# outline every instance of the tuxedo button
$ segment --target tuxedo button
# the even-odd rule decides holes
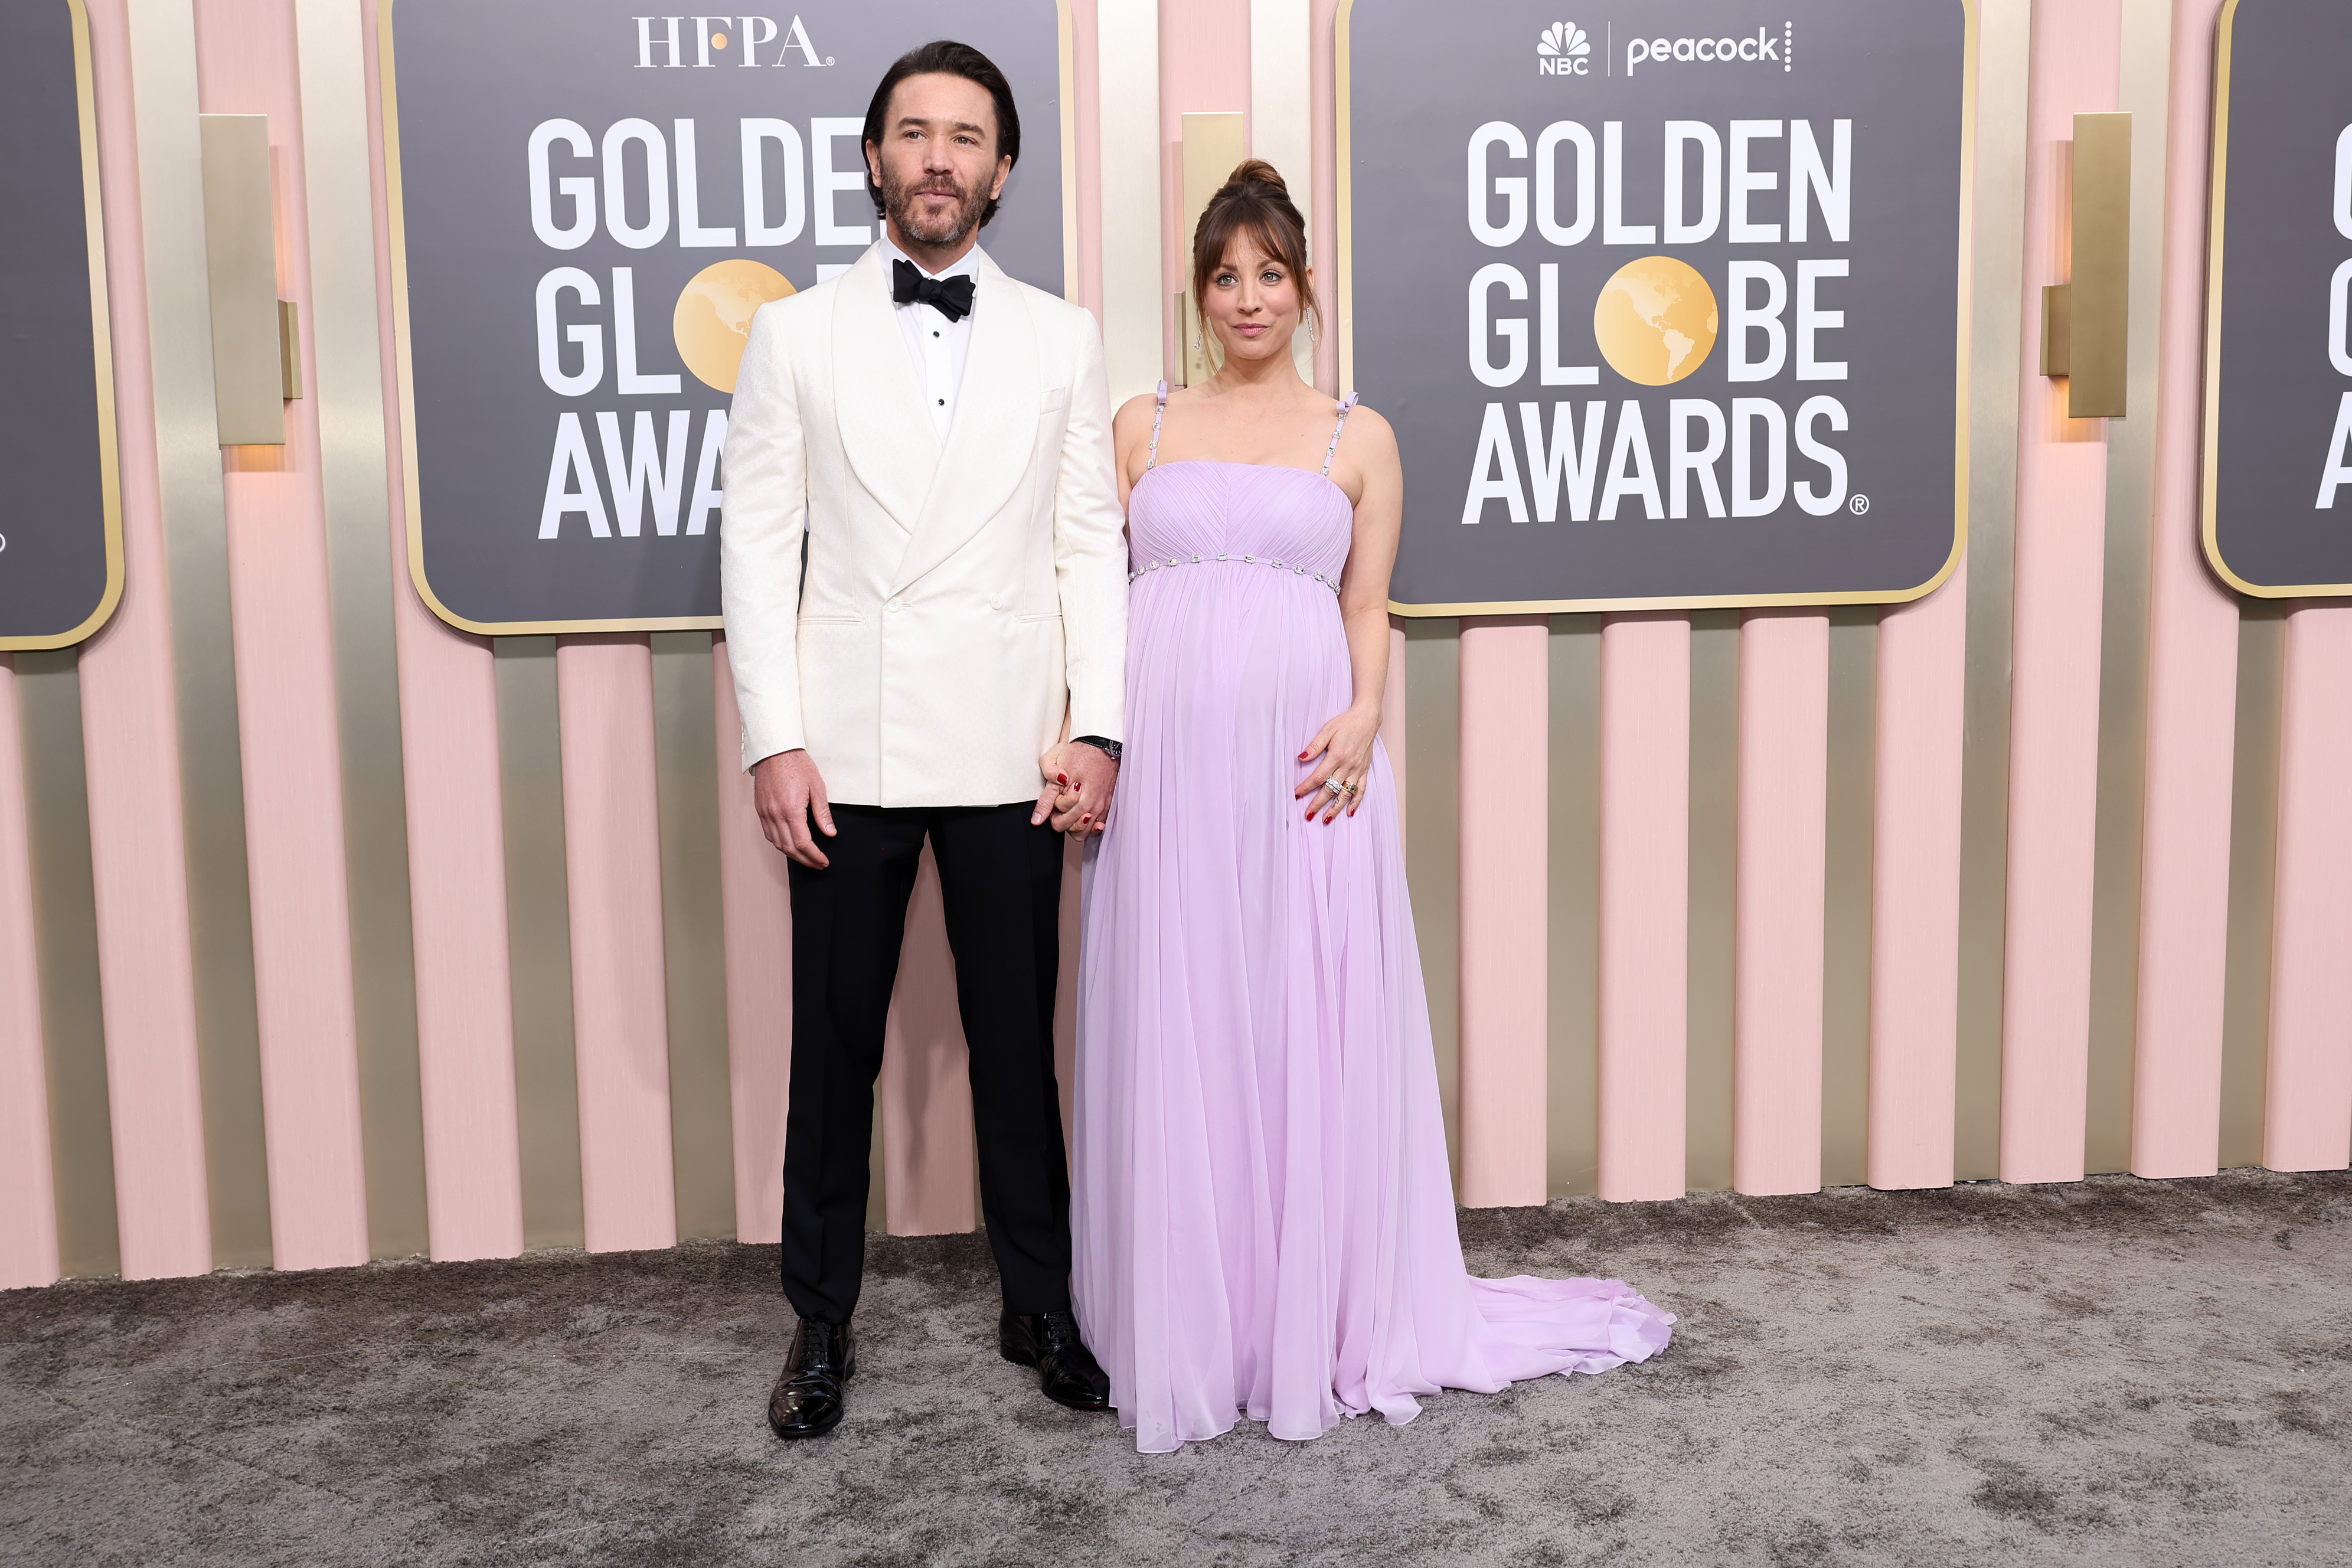
[[[1002,610],[1003,606],[1002,595],[992,595],[987,602],[989,608],[992,611]]]
[[[901,608],[901,601],[895,598],[887,601],[887,609],[891,613],[898,613]]]

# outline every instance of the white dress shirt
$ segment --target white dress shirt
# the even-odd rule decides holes
[[[967,359],[971,331],[971,313],[953,321],[930,303],[918,302],[893,306],[941,447],[945,447],[952,423],[957,396]],[[977,247],[940,273],[932,273],[907,257],[886,235],[881,243],[888,262],[906,260],[925,277],[938,279],[963,276],[978,280]],[[895,265],[887,269],[895,276]]]

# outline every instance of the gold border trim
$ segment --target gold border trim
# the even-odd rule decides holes
[[[104,626],[120,604],[126,576],[104,224],[95,116],[92,58],[86,0],[67,0],[73,35],[93,341],[92,344],[107,578],[100,600],[89,617],[67,632],[38,637],[0,637],[0,651],[42,650],[68,647],[86,640]]]
[[[1959,0],[1964,15],[1963,100],[1957,280],[1955,512],[1952,543],[1945,562],[1924,584],[1902,591],[1862,590],[1837,593],[1694,595],[1413,604],[1390,599],[1390,613],[1412,618],[1503,614],[1550,614],[1792,605],[1895,605],[1922,599],[1948,581],[1962,559],[1968,542],[1974,205],[1978,134],[1979,0]],[[1353,393],[1352,262],[1350,29],[1354,0],[1342,0],[1335,19],[1335,100],[1337,154],[1337,254],[1338,344],[1341,394]]]
[[[404,193],[401,167],[393,15],[397,0],[382,0],[377,18],[388,223],[409,579],[422,601],[439,619],[462,631],[488,637],[625,631],[635,632],[722,630],[722,616],[640,617],[486,623],[461,616],[440,600],[426,578],[423,560]],[[1062,155],[1064,298],[1077,301],[1077,216],[1075,121],[1076,65],[1071,0],[1055,0],[1060,68]]]
[[[2239,574],[2225,561],[2218,542],[2218,458],[2222,342],[2221,323],[2231,68],[2234,23],[2241,0],[2227,0],[2217,21],[2209,225],[2201,490],[2200,543],[2207,563],[2232,590],[2253,598],[2273,599],[2352,595],[2352,583],[2260,586]]]

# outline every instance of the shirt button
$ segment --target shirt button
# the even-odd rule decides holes
[[[1001,595],[992,595],[988,601],[988,607],[992,610],[1001,610],[1003,606],[1003,601]]]
[[[888,611],[895,614],[901,609],[901,601],[895,598],[887,602],[887,607]]]
[[[938,405],[944,406],[944,399],[943,398],[937,400]]]

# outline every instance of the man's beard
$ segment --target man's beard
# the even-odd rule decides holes
[[[931,174],[911,187],[901,184],[887,174],[882,187],[887,212],[902,232],[924,246],[943,247],[957,245],[978,226],[986,199],[977,189],[967,191],[954,183],[951,176]],[[936,216],[926,218],[917,198],[930,194],[947,194],[956,197],[956,205]]]

